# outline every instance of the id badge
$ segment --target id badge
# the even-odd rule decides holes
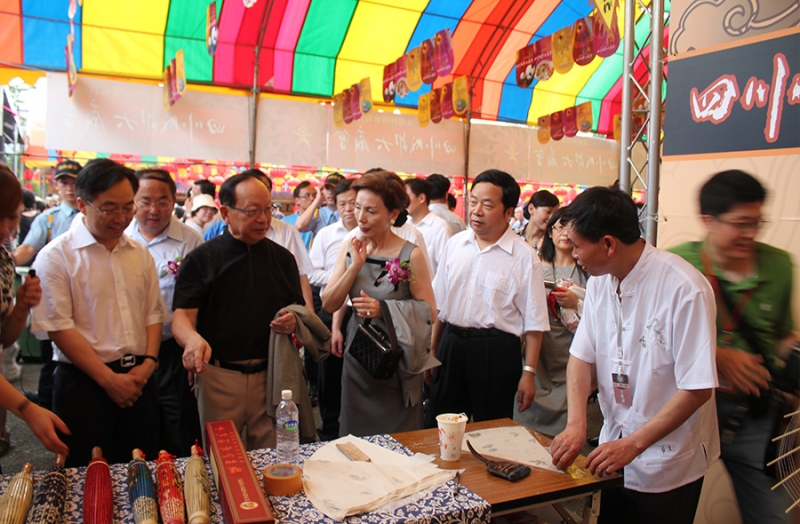
[[[619,404],[628,407],[632,406],[632,392],[630,388],[629,378],[627,374],[617,373],[612,373],[612,378],[615,401]]]

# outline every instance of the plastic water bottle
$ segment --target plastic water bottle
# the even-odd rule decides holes
[[[276,445],[278,463],[297,463],[299,451],[299,434],[298,409],[292,398],[292,391],[287,389],[282,391],[281,396],[282,400],[277,409],[276,413],[277,447]]]

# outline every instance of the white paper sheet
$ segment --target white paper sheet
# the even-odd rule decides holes
[[[563,473],[552,464],[552,458],[548,450],[546,450],[526,428],[518,426],[509,426],[475,431],[465,433],[462,445],[462,453],[468,453],[467,440],[471,443],[474,449],[482,455],[497,459],[507,460],[522,463],[530,466],[555,472]]]

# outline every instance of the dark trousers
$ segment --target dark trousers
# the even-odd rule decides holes
[[[425,416],[425,427],[432,428],[437,426],[436,416],[443,413],[464,413],[476,422],[501,418],[512,418],[514,410],[514,399],[522,372],[521,346],[520,337],[506,333],[483,337],[461,337],[445,329],[437,349],[436,357],[442,362],[441,366],[434,368],[430,397]]]
[[[631,490],[623,487],[602,490],[598,524],[638,524],[642,523],[655,524],[693,524],[703,484],[703,477],[693,482],[670,491],[659,493],[647,493]]]
[[[53,377],[56,367],[56,363],[53,359],[53,350],[51,340],[43,340],[39,342],[42,361],[38,386],[38,405],[48,410],[52,410],[53,402]]]
[[[202,436],[196,398],[189,385],[187,370],[183,367],[182,360],[183,350],[173,337],[161,342],[159,354],[159,366],[155,373],[162,424],[160,433],[159,446],[173,455],[180,457],[191,456],[191,447],[196,441],[201,442]]]
[[[108,463],[128,463],[131,459],[131,453],[134,448],[140,448],[151,461],[157,458],[160,421],[157,400],[156,382],[152,377],[144,387],[140,397],[131,408],[119,408],[100,385],[73,364],[58,363],[53,381],[53,411],[68,425],[71,435],[59,435],[71,452],[66,460],[66,467],[86,466],[91,458],[91,451],[94,446],[100,446]]]
[[[341,383],[342,377],[343,359],[331,354],[330,356],[318,363],[317,386],[318,404],[322,423],[317,431],[322,442],[339,438],[339,418],[341,410],[341,402],[342,390]],[[332,326],[332,315],[322,310],[321,301],[319,295],[320,287],[312,286],[312,291],[315,309],[319,317],[330,330]],[[341,329],[345,328],[351,315],[349,309],[342,322]]]

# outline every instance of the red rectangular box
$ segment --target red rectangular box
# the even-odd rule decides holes
[[[206,423],[207,443],[214,479],[218,490],[223,511],[225,524],[273,524],[274,519],[269,506],[235,425],[231,420]]]

